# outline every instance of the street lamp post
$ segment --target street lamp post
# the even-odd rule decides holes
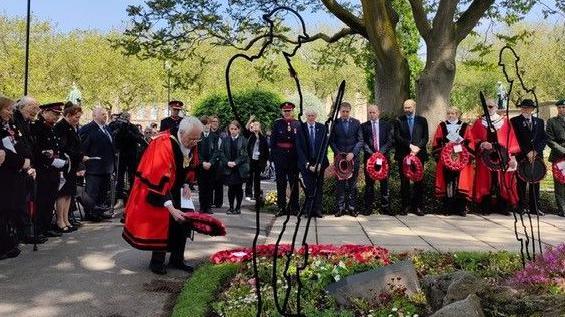
[[[167,91],[168,101],[167,105],[171,100],[171,69],[172,65],[171,65],[170,61],[166,60],[164,63],[164,67],[167,73]],[[169,116],[170,114],[170,107],[167,107],[167,112]]]
[[[27,95],[28,90],[28,86],[29,64],[29,55],[30,33],[30,29],[31,15],[30,10],[31,4],[31,0],[27,0],[27,10],[26,29],[26,33],[25,54],[25,60],[24,81],[24,96]]]

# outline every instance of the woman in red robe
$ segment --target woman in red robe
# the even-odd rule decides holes
[[[496,113],[496,103],[492,100],[488,100],[487,105],[491,120],[496,130],[497,142],[509,151],[510,160],[506,171],[491,171],[479,157],[482,151],[487,150],[492,147],[492,143],[488,141],[488,133],[486,120],[484,116],[475,121],[472,128],[472,132],[475,142],[477,156],[475,176],[474,193],[473,198],[476,203],[480,204],[483,212],[488,213],[492,210],[496,210],[503,214],[510,215],[509,208],[516,207],[518,200],[516,176],[515,171],[517,164],[514,155],[520,151],[519,145],[514,132],[508,118],[501,116]]]
[[[432,152],[437,163],[436,173],[435,192],[437,197],[444,200],[444,209],[448,214],[453,212],[462,216],[465,216],[467,212],[467,201],[472,201],[473,181],[473,167],[470,160],[460,171],[453,171],[447,168],[440,156],[444,147],[450,143],[454,144],[454,152],[458,153],[463,151],[463,147],[471,156],[474,151],[474,142],[469,125],[459,119],[461,114],[459,110],[455,108],[448,108],[447,113],[447,120],[440,122],[437,128],[433,139]]]
[[[123,234],[123,238],[134,247],[138,249],[153,251],[150,266],[151,270],[157,274],[166,274],[164,263],[167,250],[171,253],[168,265],[187,271],[192,271],[192,268],[184,263],[184,250],[189,229],[182,224],[186,221],[180,206],[181,194],[186,198],[192,196],[188,185],[196,181],[196,173],[199,162],[197,147],[203,128],[201,123],[196,117],[187,117],[182,120],[178,128],[173,128],[158,135],[150,142],[141,159],[136,172],[135,179],[125,210],[125,222]]]

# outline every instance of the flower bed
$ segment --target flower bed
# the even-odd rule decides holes
[[[423,292],[408,296],[403,289],[392,283],[388,291],[375,295],[374,298],[353,300],[350,307],[340,307],[325,290],[325,286],[348,276],[380,267],[401,260],[412,260],[420,278],[458,271],[469,271],[484,282],[484,287],[477,292],[486,316],[543,316],[565,311],[565,243],[547,251],[522,269],[519,255],[508,252],[465,252],[445,253],[417,251],[399,254],[389,254],[388,250],[380,247],[353,245],[336,246],[330,245],[313,245],[308,248],[309,253],[308,264],[300,275],[302,290],[300,296],[301,311],[305,316],[380,317],[428,316],[432,311]],[[225,281],[218,281],[216,297],[210,303],[206,314],[197,316],[216,316],[237,317],[256,316],[256,304],[255,281],[251,262],[252,252],[250,248],[220,251],[211,257],[212,267],[230,265],[238,267],[236,274],[229,275]],[[281,245],[275,253],[275,245],[262,245],[257,247],[259,280],[261,287],[263,316],[279,316],[273,294],[277,293],[279,305],[283,300],[287,285],[292,285],[292,291],[288,299],[288,307],[296,314],[297,288],[296,268],[304,259],[304,248],[297,248],[291,258],[287,278],[283,276],[286,258],[281,256],[290,253],[290,245]],[[277,254],[277,264],[273,288],[273,254]],[[194,298],[184,292],[182,298]]]

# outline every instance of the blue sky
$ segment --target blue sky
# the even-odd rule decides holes
[[[131,4],[141,4],[144,0],[31,0],[32,4],[32,14],[43,20],[49,20],[55,23],[57,31],[66,32],[77,29],[94,29],[102,31],[108,31],[114,29],[122,30],[127,20],[126,7]],[[0,0],[0,14],[11,16],[25,16],[27,4],[27,0]],[[317,14],[315,15],[305,15],[305,18],[310,25],[338,25],[337,20],[324,14]],[[535,23],[544,20],[539,7],[528,15],[527,20]],[[559,21],[564,16],[556,16],[551,18],[547,22]]]

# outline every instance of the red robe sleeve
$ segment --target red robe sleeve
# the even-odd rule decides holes
[[[174,157],[170,143],[170,135],[167,132],[150,142],[137,168],[136,175],[140,180],[150,191],[163,196],[167,195],[172,186],[175,174]]]

